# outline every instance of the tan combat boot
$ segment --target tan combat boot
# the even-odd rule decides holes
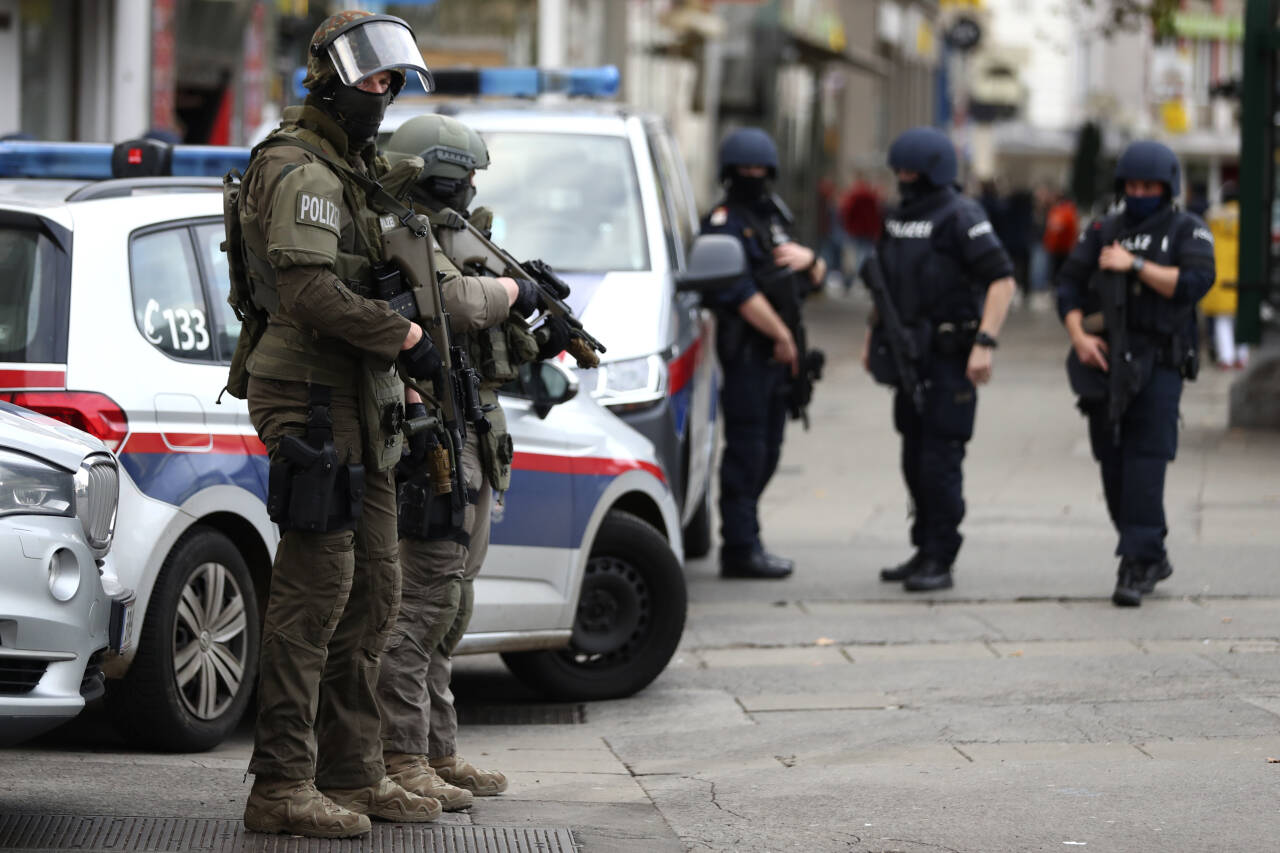
[[[456,755],[430,759],[429,764],[446,783],[469,790],[476,796],[491,796],[500,794],[507,789],[507,779],[501,772],[478,769]]]
[[[282,833],[320,838],[342,838],[368,834],[372,825],[366,816],[339,806],[315,788],[313,779],[293,780],[265,779],[259,776],[255,780],[246,804],[243,821],[247,830],[265,833]]]
[[[380,781],[369,786],[351,789],[327,789],[323,792],[338,805],[369,817],[390,822],[428,822],[437,819],[442,813],[442,806],[437,800],[410,792],[385,776]]]
[[[384,753],[384,761],[388,777],[393,781],[412,793],[438,800],[446,812],[459,811],[473,806],[473,794],[468,790],[447,783],[431,768],[426,755],[401,753]]]

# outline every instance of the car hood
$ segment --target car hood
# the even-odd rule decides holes
[[[106,448],[100,440],[82,431],[27,409],[0,401],[0,445],[50,462],[71,471],[78,469],[84,457],[94,452],[106,452]]]
[[[566,273],[561,276],[572,289],[567,301],[583,323],[583,327],[606,346],[607,352],[600,358],[603,363],[646,356],[666,350],[672,336],[671,317],[671,294],[667,291],[662,273],[647,272]]]

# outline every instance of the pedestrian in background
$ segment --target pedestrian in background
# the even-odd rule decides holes
[[[1062,265],[1073,249],[1078,238],[1079,229],[1077,209],[1075,203],[1059,190],[1050,189],[1042,244],[1049,257],[1050,279],[1055,281]]]
[[[851,285],[851,276],[844,266],[845,248],[849,238],[843,227],[838,207],[838,193],[835,183],[830,177],[824,176],[819,182],[818,194],[819,198],[819,212],[818,223],[821,240],[818,252],[826,267],[828,282],[832,275],[837,275],[842,288],[847,293]]]
[[[933,128],[915,128],[900,135],[889,149],[889,165],[898,177],[901,204],[886,216],[884,234],[876,250],[887,294],[918,356],[914,366],[921,386],[908,389],[888,352],[898,346],[885,338],[892,333],[884,322],[875,323],[864,340],[862,364],[880,382],[895,386],[894,425],[902,437],[901,469],[915,511],[910,533],[914,554],[900,565],[882,570],[879,577],[886,582],[902,582],[907,591],[930,591],[952,587],[952,569],[963,539],[958,530],[964,514],[962,461],[976,421],[977,386],[990,381],[994,350],[1015,289],[1012,265],[981,205],[957,192],[957,158],[949,138]]]
[[[1222,203],[1208,210],[1207,223],[1214,237],[1216,278],[1213,285],[1200,304],[1200,309],[1210,323],[1215,361],[1219,369],[1244,368],[1248,360],[1248,345],[1235,341],[1235,320],[1238,304],[1238,284],[1239,220],[1238,185],[1233,180],[1222,185]]]
[[[1172,150],[1156,141],[1138,141],[1122,152],[1115,173],[1115,189],[1124,209],[1094,221],[1058,275],[1058,309],[1072,344],[1067,371],[1081,411],[1087,416],[1092,452],[1100,467],[1107,508],[1119,536],[1116,552],[1120,559],[1112,601],[1118,606],[1140,606],[1141,597],[1174,572],[1165,548],[1167,525],[1163,502],[1166,466],[1176,455],[1179,406],[1184,378],[1195,377],[1195,305],[1207,292],[1215,276],[1213,238],[1201,219],[1174,206],[1180,190],[1180,167]],[[1102,333],[1087,328],[1086,318],[1100,316],[1108,323],[1116,312],[1104,312],[1104,299],[1116,299],[1116,287],[1123,288],[1118,300],[1124,305],[1125,324]],[[1119,282],[1104,282],[1099,273],[1123,276]],[[1121,371],[1117,385],[1111,382],[1112,371]]]
[[[853,183],[842,199],[840,206],[840,215],[845,232],[849,235],[855,257],[855,270],[860,269],[863,262],[872,252],[881,234],[883,214],[882,198],[876,187],[868,181],[865,172],[857,172]],[[853,275],[845,278],[845,292],[849,291],[853,283]]]
[[[758,502],[778,464],[789,406],[789,388],[803,367],[797,344],[800,300],[824,280],[825,264],[815,251],[789,238],[790,216],[771,192],[769,182],[777,176],[778,158],[775,142],[762,129],[744,128],[729,133],[719,150],[720,177],[726,194],[702,222],[702,233],[728,234],[741,240],[750,268],[739,280],[713,297],[717,320],[717,352],[724,376],[721,394],[725,443],[720,466],[721,577],[784,579],[795,569],[792,561],[769,553],[761,541]]]

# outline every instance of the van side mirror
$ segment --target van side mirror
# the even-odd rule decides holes
[[[748,268],[745,252],[739,239],[726,234],[708,234],[696,237],[689,252],[687,269],[677,276],[677,288],[681,291],[704,293],[724,288],[747,272]]]
[[[558,362],[549,360],[520,365],[518,382],[522,395],[530,400],[534,411],[540,419],[544,419],[554,406],[572,400],[579,392],[579,382],[574,374]]]

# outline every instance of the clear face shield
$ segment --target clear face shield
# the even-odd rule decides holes
[[[432,78],[423,60],[411,30],[402,20],[389,16],[378,16],[359,20],[349,28],[341,31],[324,46],[342,83],[347,86],[355,87],[364,79],[378,72],[395,69],[417,74],[427,92],[432,91]]]

